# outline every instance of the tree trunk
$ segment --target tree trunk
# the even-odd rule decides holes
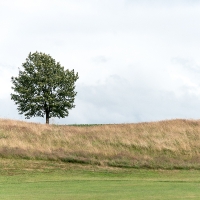
[[[46,124],[49,124],[49,112],[50,111],[46,110]]]

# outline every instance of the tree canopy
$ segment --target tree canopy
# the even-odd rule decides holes
[[[25,63],[22,64],[23,70],[19,69],[19,73],[18,77],[10,77],[13,84],[12,88],[15,92],[11,94],[11,99],[14,100],[18,107],[19,114],[24,114],[27,119],[31,117],[44,117],[46,114],[46,123],[49,124],[49,118],[54,117],[63,118],[69,115],[69,110],[75,107],[74,103],[77,92],[75,92],[75,83],[79,77],[78,78],[78,73],[75,73],[74,70],[64,69],[59,62],[56,62],[51,56],[44,53],[34,52],[36,53],[29,53]]]

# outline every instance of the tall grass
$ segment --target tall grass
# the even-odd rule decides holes
[[[129,124],[124,124],[84,126],[45,125],[4,119],[0,119],[0,157],[7,158],[42,159],[43,160],[60,160],[64,162],[68,162],[108,166],[144,168],[191,168],[200,169],[200,121],[194,120],[173,120],[147,123]]]

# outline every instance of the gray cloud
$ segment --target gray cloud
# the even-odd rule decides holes
[[[110,59],[105,56],[98,56],[92,59],[95,63],[105,63],[109,61],[109,60]]]
[[[185,92],[182,96],[178,96],[174,93],[169,91],[160,90],[132,85],[127,81],[117,76],[113,76],[108,79],[105,84],[100,85],[96,86],[79,86],[80,91],[77,98],[84,108],[84,112],[82,115],[86,117],[85,123],[107,123],[132,122],[149,121],[165,119],[180,118],[198,118],[198,112],[195,108],[200,105],[199,97]],[[79,113],[81,116],[81,112]]]
[[[200,73],[200,64],[197,64],[194,60],[184,59],[186,58],[175,57],[177,58],[173,58],[172,61],[173,63],[181,65],[182,67],[189,71],[192,71],[196,73]]]

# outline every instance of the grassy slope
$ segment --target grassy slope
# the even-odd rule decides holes
[[[33,160],[38,160],[51,161],[55,160],[70,163],[76,163],[89,164],[101,166],[116,166],[120,167],[149,168],[178,169],[180,168],[191,169],[200,169],[200,121],[190,120],[175,120],[147,123],[110,125],[88,126],[69,126],[45,125],[0,119],[0,158],[21,158]]]

